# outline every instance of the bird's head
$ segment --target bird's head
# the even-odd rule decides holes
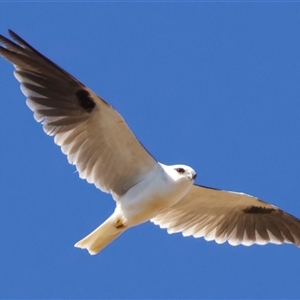
[[[164,165],[160,163],[161,167],[163,168],[165,172],[168,176],[167,176],[166,180],[169,181],[169,186],[171,186],[174,191],[175,195],[179,199],[180,199],[185,196],[192,186],[193,185],[197,175],[195,171],[195,170],[188,166],[184,165],[169,165],[171,166]]]
[[[184,165],[176,165],[168,166],[161,164],[167,174],[176,182],[182,182],[193,183],[196,178],[197,175],[195,171],[191,167]]]
[[[193,182],[196,178],[197,174],[196,174],[195,170],[188,166],[184,165],[172,165],[174,166],[169,166],[174,169],[173,170],[174,177],[178,179],[176,180],[186,180],[186,179]]]

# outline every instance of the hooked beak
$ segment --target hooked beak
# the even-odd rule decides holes
[[[196,173],[192,174],[191,175],[190,180],[193,181],[196,179],[197,175]]]

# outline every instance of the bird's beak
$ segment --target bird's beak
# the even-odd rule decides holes
[[[197,175],[196,173],[192,174],[191,175],[190,180],[192,181],[193,180],[194,181],[196,179]]]

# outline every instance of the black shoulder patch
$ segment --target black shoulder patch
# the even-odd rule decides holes
[[[80,106],[81,107],[86,111],[89,113],[91,113],[95,107],[96,105],[96,104],[90,95],[89,92],[83,89],[76,91],[76,95]]]
[[[270,208],[260,207],[256,206],[252,206],[250,207],[249,207],[243,210],[244,213],[251,214],[268,214],[274,212],[272,211],[276,211],[276,209]]]

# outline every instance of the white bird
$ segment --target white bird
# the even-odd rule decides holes
[[[226,191],[195,185],[196,172],[190,167],[183,165],[167,166],[156,161],[135,137],[119,113],[104,100],[75,78],[37,51],[10,29],[9,33],[15,43],[0,34],[0,54],[15,66],[14,75],[21,84],[21,90],[27,98],[26,103],[33,112],[36,121],[41,122],[46,133],[54,137],[55,143],[61,146],[62,152],[67,155],[69,163],[76,165],[79,175],[103,191],[111,194],[116,203],[116,210],[106,221],[90,234],[75,244],[75,247],[86,249],[92,254],[96,254],[129,228],[150,220],[162,228],[168,228],[168,233],[181,232],[185,236],[204,237],[207,241],[214,240],[218,243],[228,242],[233,245],[241,244],[246,245],[273,243],[277,244],[290,243],[300,246],[300,220],[276,207],[247,194]]]

